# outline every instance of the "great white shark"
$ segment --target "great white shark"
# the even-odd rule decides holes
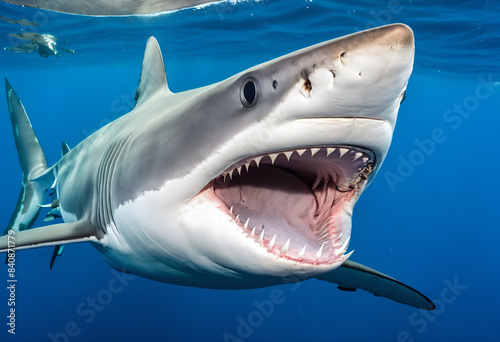
[[[113,268],[165,283],[216,289],[239,289],[256,288],[315,278],[339,284],[338,289],[352,291],[359,289],[422,309],[433,310],[435,305],[418,291],[386,275],[348,259],[351,253],[346,253],[351,235],[351,217],[355,203],[378,171],[389,149],[400,105],[404,98],[414,59],[414,40],[412,30],[404,24],[394,24],[357,33],[315,45],[254,67],[213,85],[178,93],[169,90],[160,48],[155,38],[150,37],[146,46],[135,106],[132,111],[97,131],[71,150],[63,145],[63,158],[49,168],[23,105],[6,79],[7,100],[23,176],[22,189],[15,211],[0,243],[0,251],[90,242]],[[47,217],[62,216],[63,223],[31,229],[42,206],[52,207]],[[48,189],[54,190],[55,196],[50,204],[45,204]],[[62,250],[56,246],[54,257]]]

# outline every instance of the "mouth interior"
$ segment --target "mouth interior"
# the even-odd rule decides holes
[[[236,163],[212,182],[214,192],[224,205],[222,209],[232,218],[248,237],[267,251],[281,257],[300,262],[317,264],[337,262],[347,258],[344,254],[347,248],[349,237],[342,237],[343,229],[341,214],[369,177],[374,165],[374,155],[371,151],[357,147],[344,146],[310,148],[278,152],[248,158]]]

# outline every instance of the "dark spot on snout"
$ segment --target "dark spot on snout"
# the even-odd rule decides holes
[[[307,98],[309,98],[312,90],[312,84],[309,78],[309,74],[310,74],[308,70],[304,69],[303,71],[302,69],[301,76],[303,80],[304,78],[304,82],[302,86],[301,93]]]
[[[340,54],[340,58],[344,58],[345,56],[345,52],[343,52]]]
[[[309,79],[306,79],[303,85],[304,90],[307,90],[305,91],[310,92],[312,89],[312,85]]]
[[[336,73],[332,70],[329,71],[332,73],[334,79],[336,77]]]

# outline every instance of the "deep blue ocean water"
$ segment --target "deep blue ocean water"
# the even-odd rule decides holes
[[[266,1],[231,2],[151,16],[109,18],[76,16],[0,4],[0,16],[35,21],[41,26],[29,27],[0,21],[0,47],[19,43],[6,34],[25,32],[50,33],[58,37],[58,46],[76,50],[74,55],[41,58],[36,54],[19,54],[0,50],[0,76],[7,77],[22,100],[50,164],[59,160],[61,140],[73,147],[95,130],[131,110],[147,36],[154,35],[161,45],[171,90],[180,91],[214,83],[256,64],[309,45],[368,28],[396,22],[406,23],[414,30],[416,41],[415,67],[408,88],[406,100],[401,108],[392,145],[382,169],[356,205],[350,249],[355,249],[352,259],[377,269],[414,287],[436,302],[437,310],[425,312],[362,292],[348,293],[337,290],[333,284],[313,280],[279,287],[287,299],[239,339],[247,341],[500,341],[500,278],[498,174],[500,162],[496,152],[500,123],[500,1],[355,1]],[[117,277],[90,244],[67,246],[50,272],[51,247],[17,252],[16,335],[7,333],[7,267],[0,267],[0,341],[224,341],[225,332],[238,337],[238,326],[257,310],[254,303],[269,299],[274,288],[239,291],[221,291],[174,286],[139,278],[121,278],[123,289],[96,309],[87,304]],[[0,224],[6,226],[17,201],[21,177],[4,95],[0,97]],[[429,143],[438,130],[441,139]],[[42,214],[35,226],[43,225]]]

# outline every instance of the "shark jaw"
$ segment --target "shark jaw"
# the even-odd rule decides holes
[[[351,255],[346,253],[350,237],[350,213],[355,202],[361,193],[374,167],[375,157],[371,151],[359,147],[349,146],[333,146],[329,147],[309,147],[259,155],[247,158],[236,163],[211,182],[204,190],[213,193],[212,199],[220,202],[219,209],[247,239],[249,244],[255,244],[260,247],[262,253],[271,254],[289,262],[316,265],[335,265],[343,262]]]

